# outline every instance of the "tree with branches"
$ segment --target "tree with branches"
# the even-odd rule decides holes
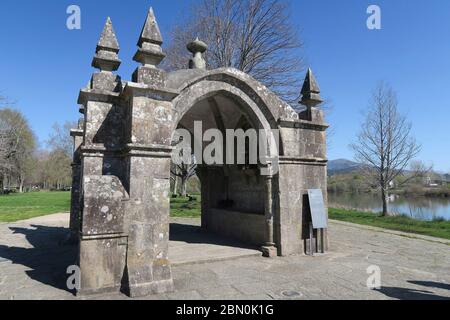
[[[184,164],[172,164],[171,170],[171,174],[173,175],[175,179],[179,178],[181,182],[181,196],[186,198],[187,194],[187,182],[188,182],[190,178],[194,177],[196,174],[197,165],[195,164],[186,164],[182,163]],[[175,182],[175,193],[177,192],[176,187],[177,184]]]
[[[17,181],[19,186],[19,192],[23,192],[23,188],[25,180],[28,176],[32,168],[31,159],[36,149],[36,138],[25,117],[18,111],[8,108],[0,109],[0,169],[2,173],[2,185],[7,175],[8,175]]]
[[[172,38],[167,51],[168,55],[165,60],[165,67],[171,70],[182,69],[187,67],[190,56],[186,49],[186,45],[197,37],[206,42],[209,48],[205,55],[208,68],[233,67],[249,74],[272,90],[288,102],[293,103],[298,100],[302,80],[303,61],[299,53],[302,46],[299,36],[298,28],[293,24],[290,15],[289,2],[280,0],[202,0],[192,8],[188,17],[180,18],[171,33]]]
[[[369,109],[367,112],[365,121],[362,125],[361,130],[356,140],[350,147],[354,151],[356,161],[364,164],[367,177],[373,181],[380,188],[383,207],[383,216],[389,216],[388,202],[389,192],[391,188],[395,186],[396,178],[403,176],[411,161],[419,154],[421,147],[416,141],[412,135],[412,125],[407,120],[405,116],[399,113],[396,94],[393,89],[384,83],[380,83],[373,92]],[[414,166],[415,172],[409,174],[407,178],[399,183],[403,184],[416,177],[423,174],[425,170],[421,164]]]
[[[182,181],[181,182],[181,196],[186,198],[187,194],[187,184],[190,178],[194,177],[196,175],[197,163],[195,157],[191,152],[192,148],[188,149],[180,149],[176,148],[181,145],[183,141],[183,137],[175,133],[172,144],[176,151],[174,152],[179,152],[180,159],[183,159],[183,161],[172,161],[170,169],[171,173],[171,177],[174,182],[174,194],[178,194],[178,180]],[[190,161],[185,161],[187,159]]]
[[[78,126],[77,122],[66,121],[63,125],[56,123],[52,126],[53,131],[50,135],[47,143],[52,150],[61,150],[71,159],[73,155],[73,140],[70,134],[71,129],[79,127]]]

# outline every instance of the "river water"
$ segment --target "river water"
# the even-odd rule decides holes
[[[443,218],[450,221],[450,198],[412,197],[392,196],[389,203],[389,211],[398,214],[403,214],[418,220],[432,220],[438,218]],[[329,203],[329,207],[352,209],[365,211],[382,212],[382,204],[379,196],[375,194],[330,193],[328,195]]]

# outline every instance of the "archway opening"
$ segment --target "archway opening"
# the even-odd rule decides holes
[[[172,161],[171,168],[171,220],[169,258],[173,264],[190,262],[185,260],[205,260],[261,254],[260,249],[266,241],[266,221],[265,217],[267,192],[265,178],[261,173],[261,160],[258,156],[255,162],[255,154],[260,155],[260,148],[266,148],[259,138],[259,130],[267,127],[249,107],[234,97],[225,93],[219,93],[199,100],[180,117],[172,143],[178,153],[180,144],[191,145],[189,150],[183,149],[183,153],[189,152],[189,156],[183,155],[183,159],[190,159],[190,163]],[[188,143],[180,132],[187,132],[191,137]],[[216,134],[221,134],[222,138],[218,139]],[[220,144],[223,149],[217,151]],[[239,137],[243,133],[245,138]]]

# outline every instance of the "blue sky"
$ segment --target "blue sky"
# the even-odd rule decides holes
[[[444,0],[314,0],[292,0],[292,20],[300,29],[305,46],[301,53],[313,70],[322,89],[322,95],[333,105],[327,119],[334,129],[329,151],[329,159],[345,158],[352,159],[352,154],[348,146],[357,133],[363,118],[362,113],[367,106],[371,90],[381,80],[387,81],[398,93],[400,111],[407,114],[413,125],[414,135],[423,146],[420,158],[428,163],[433,163],[437,170],[450,171],[450,144],[449,140],[450,112],[450,1]],[[79,89],[86,85],[93,70],[90,65],[99,36],[107,16],[111,16],[121,47],[120,56],[123,62],[118,73],[125,79],[129,79],[137,64],[132,61],[138,36],[149,7],[153,6],[163,34],[167,37],[171,24],[188,8],[190,0],[135,0],[131,1],[107,0],[88,1],[82,0],[54,0],[32,1],[2,0],[0,4],[0,92],[17,102],[17,108],[24,112],[42,144],[47,137],[54,123],[78,119],[76,102]],[[380,5],[382,12],[382,30],[369,31],[366,26],[366,9],[371,4]],[[80,5],[82,12],[82,29],[69,31],[66,27],[66,8],[71,4]]]

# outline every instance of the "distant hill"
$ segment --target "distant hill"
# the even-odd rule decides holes
[[[335,160],[332,160],[328,162],[328,175],[332,175],[340,173],[347,173],[359,170],[363,165],[360,164],[350,160],[344,159],[339,159]]]

